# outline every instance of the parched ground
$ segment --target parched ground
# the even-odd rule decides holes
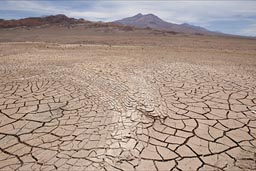
[[[32,43],[0,43],[0,170],[129,170],[136,170],[140,171],[157,170],[161,171],[170,170],[256,170],[256,56],[255,41],[248,42],[248,46],[241,40],[236,40],[237,47],[214,43],[207,48],[194,45],[184,47],[173,44],[172,46],[142,45],[103,45]],[[214,48],[214,44],[220,48]]]

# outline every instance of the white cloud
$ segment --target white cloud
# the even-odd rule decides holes
[[[2,1],[5,2],[5,5],[2,5],[0,6],[0,10],[4,10],[19,11],[36,12],[34,13],[41,12],[39,13],[44,12],[50,13],[53,12],[57,12],[59,11],[58,8],[57,8],[53,6],[49,3],[46,2],[48,1]]]
[[[241,31],[242,36],[243,35],[252,36],[256,36],[256,23],[251,25],[250,25],[246,28]]]

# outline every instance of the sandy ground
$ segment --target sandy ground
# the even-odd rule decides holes
[[[112,170],[136,170],[140,171],[153,170],[163,171],[168,170],[256,170],[256,40],[221,38],[182,37],[178,35],[168,39],[152,38],[138,39],[133,43],[121,43],[113,39],[113,45],[101,43],[102,39],[96,39],[94,44],[19,43],[0,43],[0,166],[0,170]],[[131,37],[125,37],[131,42]]]

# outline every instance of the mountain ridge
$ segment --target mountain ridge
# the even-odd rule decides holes
[[[31,17],[20,19],[14,19],[8,20],[0,19],[0,28],[6,28],[21,27],[23,26],[28,27],[32,27],[46,25],[48,24],[53,25],[67,25],[83,23],[88,21],[81,19],[70,18],[65,15],[61,14],[56,14],[58,15],[53,15],[42,17]]]
[[[175,33],[187,33],[205,35],[203,34],[210,35],[224,35],[223,33],[215,32],[210,31],[202,27],[198,26],[191,25],[187,23],[179,24],[170,23],[165,21],[157,16],[153,14],[143,14],[139,13],[134,16],[128,17],[123,19],[110,22],[99,22],[89,21],[81,18],[79,19],[67,17],[66,15],[62,14],[52,15],[40,17],[31,17],[20,19],[14,19],[8,20],[0,19],[0,28],[13,28],[24,27],[29,28],[45,26],[61,26],[72,27],[75,25],[80,24],[85,25],[89,25],[94,28],[105,27],[117,27],[123,30],[130,31],[137,29],[150,29],[163,32]]]
[[[153,14],[146,14],[144,15],[140,13],[139,13],[134,16],[130,17],[129,17],[114,21],[114,23],[122,24],[128,26],[130,26],[142,28],[149,28],[164,31],[169,31],[180,32],[189,33],[208,34],[221,34],[221,33],[210,31],[202,27],[198,26],[191,25],[187,23],[180,24],[176,24],[164,21],[164,20]]]

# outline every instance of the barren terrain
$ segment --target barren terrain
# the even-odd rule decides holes
[[[48,28],[47,32],[42,28],[33,30],[20,29],[6,30],[0,30],[0,96],[0,170],[112,170],[136,170],[140,171],[157,170],[161,171],[170,170],[256,170],[256,40],[241,38],[175,34],[150,31],[143,33],[116,32],[114,35],[109,31],[85,32],[64,28],[57,30]]]

